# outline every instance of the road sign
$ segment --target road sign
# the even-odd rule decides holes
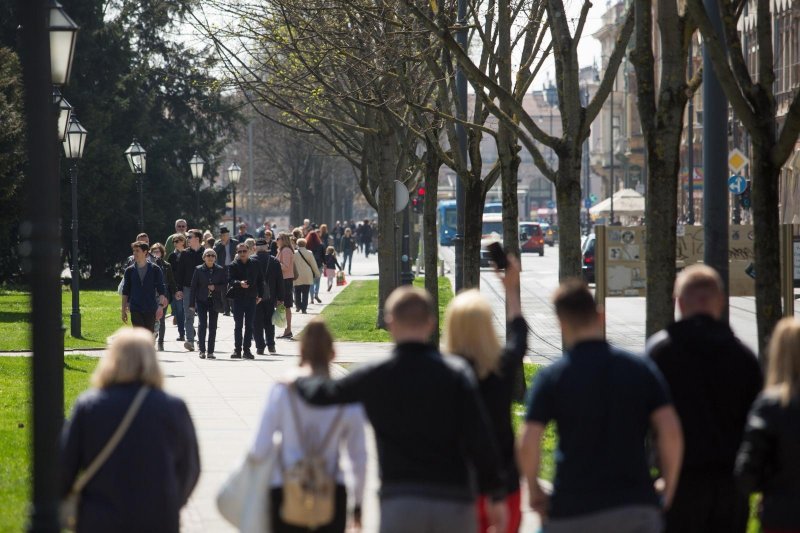
[[[598,199],[596,195],[592,193],[592,194],[589,195],[589,198],[593,204],[598,201],[596,200]]]
[[[552,200],[549,200],[547,203],[547,207],[550,209],[554,209],[556,207],[556,203]]]
[[[749,163],[749,159],[738,149],[734,149],[730,151],[728,160],[729,166],[732,172],[737,173],[741,171]]]
[[[592,206],[592,201],[590,198],[586,198],[584,201],[584,206],[587,210],[588,209]]]
[[[746,179],[742,176],[738,175],[734,175],[729,178],[728,183],[728,187],[731,193],[736,195],[740,195],[746,191],[747,187],[747,183]]]

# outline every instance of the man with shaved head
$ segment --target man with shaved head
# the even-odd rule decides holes
[[[682,318],[648,339],[646,351],[662,372],[671,390],[673,400],[682,424],[685,442],[684,460],[673,504],[666,514],[667,532],[694,533],[743,533],[747,529],[748,509],[747,495],[739,492],[734,482],[733,473],[735,460],[750,406],[761,389],[762,375],[755,354],[738,340],[723,317],[726,301],[722,280],[715,270],[705,265],[693,265],[682,271],[676,280],[674,294]]]

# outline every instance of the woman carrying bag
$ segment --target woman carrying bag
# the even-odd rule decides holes
[[[309,301],[309,295],[313,284],[321,275],[315,259],[313,255],[306,247],[306,239],[300,238],[297,242],[297,249],[295,253],[294,266],[297,273],[297,277],[294,281],[295,297],[295,303],[299,312],[306,314]]]
[[[339,451],[345,448],[353,469],[351,478],[354,483],[350,496],[354,501],[354,526],[359,527],[366,472],[365,416],[360,403],[343,406],[313,407],[303,401],[290,384],[276,382],[268,395],[254,443],[247,459],[252,465],[268,460],[275,453],[269,487],[269,519],[274,533],[314,532],[319,533],[344,533],[347,520],[347,492],[344,482],[345,476],[339,468]],[[332,337],[322,318],[313,318],[304,330],[300,347],[300,367],[296,375],[316,375],[329,376],[331,363],[335,355]],[[303,476],[311,465],[317,465],[315,479],[326,478],[314,488]],[[273,438],[276,432],[282,434],[280,448],[276,450]],[[309,501],[315,502],[310,508],[303,503]]]
[[[203,264],[196,267],[192,278],[191,285],[190,309],[197,314],[199,321],[197,337],[199,346],[199,358],[204,359],[216,359],[214,354],[218,315],[225,309],[223,300],[227,285],[227,270],[216,263],[217,255],[213,249],[208,249],[203,252]],[[206,332],[208,332],[208,343],[206,346]]]

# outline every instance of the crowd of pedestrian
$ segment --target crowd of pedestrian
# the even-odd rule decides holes
[[[302,335],[299,368],[271,387],[243,470],[269,465],[269,475],[247,491],[261,503],[240,512],[261,514],[267,531],[343,533],[348,523],[360,527],[367,458],[364,424],[368,419],[374,432],[380,476],[380,533],[519,532],[523,494],[541,517],[544,533],[746,532],[751,493],[761,493],[760,516],[765,533],[800,533],[800,321],[784,318],[774,333],[767,350],[766,387],[756,356],[737,339],[723,318],[725,294],[719,274],[706,266],[691,266],[678,275],[674,292],[681,319],[650,338],[640,356],[613,347],[604,338],[604,314],[584,281],[566,280],[552,297],[564,344],[564,357],[536,372],[517,443],[512,422],[512,399],[530,331],[519,299],[520,264],[512,255],[499,275],[506,291],[507,327],[505,346],[500,344],[489,303],[475,290],[459,293],[446,309],[442,349],[431,342],[439,313],[427,291],[408,287],[397,288],[386,301],[383,318],[395,345],[391,357],[358,367],[339,380],[331,377],[330,366],[336,355],[332,334],[319,316],[308,324]],[[193,428],[183,403],[160,392],[161,379],[151,336],[138,330],[117,336],[108,359],[95,371],[95,389],[80,398],[64,433],[65,495],[74,489],[79,479],[130,411],[161,410],[155,420],[138,415],[128,430],[131,437],[115,458],[118,470],[137,453],[153,454],[161,469],[141,468],[135,483],[101,470],[90,480],[83,480],[80,518],[86,530],[177,531],[177,514],[196,481],[199,467]],[[345,227],[336,245],[337,224],[331,232],[306,224],[290,233],[263,232],[249,248],[246,228],[239,228],[240,240],[231,248],[227,237],[201,253],[202,232],[190,229],[174,268],[175,286],[183,288],[186,338],[195,338],[188,318],[198,312],[201,357],[213,357],[216,317],[229,297],[235,321],[235,357],[251,358],[251,340],[273,352],[275,335],[258,316],[272,316],[275,304],[288,303],[284,338],[292,337],[290,307],[302,313],[315,298],[315,279],[345,265],[353,231]],[[166,250],[154,245],[152,260],[140,235],[123,282],[123,320],[128,305],[133,323],[150,329],[162,317],[169,286],[158,264]],[[553,486],[541,482],[545,439],[550,427],[557,437]],[[124,493],[135,490],[144,494],[124,526],[112,511]],[[151,528],[152,511],[162,512],[169,527]],[[165,428],[174,428],[181,436],[164,442]],[[180,233],[171,239],[177,252],[181,246]],[[140,408],[135,398],[147,394]]]

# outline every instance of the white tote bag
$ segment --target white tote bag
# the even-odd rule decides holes
[[[225,519],[244,533],[268,533],[272,531],[272,525],[270,519],[269,499],[270,481],[271,475],[279,449],[279,445],[274,445],[267,457],[261,461],[256,461],[246,456],[223,484],[217,495],[217,505],[220,512]]]

